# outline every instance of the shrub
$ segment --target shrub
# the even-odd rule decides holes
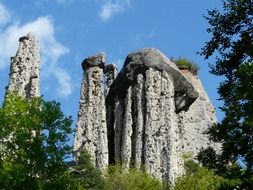
[[[129,169],[131,170],[121,168],[121,166],[117,165],[113,166],[110,166],[107,173],[105,178],[106,180],[106,184],[105,189],[112,190],[116,189],[119,190],[163,190],[167,189],[166,185],[162,183],[157,179],[156,179],[145,172],[135,169]]]
[[[193,62],[185,58],[181,57],[177,58],[179,59],[173,60],[179,69],[185,69],[189,70],[192,74],[196,75],[198,74],[199,66]]]
[[[217,190],[215,189],[223,190],[238,189],[242,183],[240,179],[235,176],[234,176],[227,178],[224,177],[215,173],[214,170],[211,170],[205,167],[200,166],[200,165],[192,160],[186,160],[184,165],[186,170],[185,175],[177,179],[174,189],[175,190]],[[231,166],[231,175],[233,175],[233,174],[232,170],[237,169]]]
[[[217,176],[211,171],[204,167],[198,167],[197,171],[191,174],[188,174],[183,176],[178,179],[175,185],[174,190],[214,190],[219,188],[222,180],[222,177]]]

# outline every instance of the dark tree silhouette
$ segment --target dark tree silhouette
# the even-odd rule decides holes
[[[203,56],[207,59],[212,56],[215,57],[215,63],[210,64],[211,73],[218,76],[224,76],[225,80],[221,82],[218,91],[220,99],[224,101],[224,105],[220,108],[225,114],[224,119],[209,131],[210,137],[223,145],[221,155],[219,159],[220,165],[224,165],[230,163],[235,163],[238,159],[245,164],[246,168],[244,178],[252,178],[253,168],[253,0],[223,0],[223,10],[221,11],[216,9],[208,11],[208,16],[205,17],[209,24],[209,28],[206,31],[212,35],[210,41],[206,42],[200,53]]]

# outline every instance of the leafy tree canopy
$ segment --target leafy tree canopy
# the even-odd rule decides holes
[[[71,155],[71,147],[66,143],[69,140],[68,135],[72,132],[71,127],[72,121],[71,117],[65,117],[60,108],[60,104],[53,101],[49,102],[45,101],[40,98],[35,98],[29,101],[13,94],[10,94],[0,109],[0,144],[1,148],[0,155],[0,185],[1,189],[64,189],[68,188],[67,166],[64,161],[64,159]]]
[[[225,114],[224,119],[217,125],[210,129],[209,134],[213,140],[222,144],[222,151],[221,155],[217,161],[219,166],[227,164],[234,164],[238,159],[246,165],[246,172],[244,172],[243,179],[251,179],[253,172],[253,79],[253,0],[223,0],[223,12],[216,9],[208,11],[208,16],[205,17],[210,25],[207,31],[212,36],[199,53],[207,59],[213,55],[215,58],[215,63],[209,65],[212,73],[218,76],[224,76],[225,80],[220,85],[218,89],[220,99],[224,101],[224,105],[220,108]],[[246,183],[248,187],[253,184]]]

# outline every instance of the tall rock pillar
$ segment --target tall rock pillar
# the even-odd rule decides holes
[[[8,86],[6,88],[6,92],[5,97],[7,97],[9,92],[15,91],[21,96],[25,97],[29,99],[33,97],[37,97],[40,96],[40,88],[39,84],[40,76],[40,59],[38,42],[36,40],[34,36],[29,33],[27,35],[20,38],[19,41],[19,47],[15,56],[16,57],[11,57],[10,73],[9,82]]]
[[[84,71],[84,76],[81,88],[81,94],[80,105],[78,114],[77,129],[75,136],[74,143],[74,152],[79,153],[83,149],[87,150],[90,154],[94,162],[96,167],[101,168],[108,164],[108,151],[107,134],[106,117],[105,96],[104,81],[103,70],[105,66],[105,56],[102,52],[100,54],[86,58],[82,63],[82,67]]]
[[[148,49],[142,49],[132,53],[127,56],[124,66],[111,86],[106,101],[107,110],[111,110],[107,117],[109,136],[109,162],[112,163],[118,161],[127,167],[135,166],[137,168],[145,167],[147,172],[157,177],[173,184],[176,178],[183,173],[183,153],[181,149],[180,136],[180,132],[178,126],[178,119],[177,114],[183,111],[187,111],[192,103],[197,99],[198,93],[194,87],[185,77],[180,71],[177,66],[158,50],[150,48]]]

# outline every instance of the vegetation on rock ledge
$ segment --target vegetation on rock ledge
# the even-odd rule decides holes
[[[193,62],[183,57],[178,57],[180,58],[173,60],[172,58],[173,63],[174,61],[175,63],[179,69],[186,69],[190,71],[193,75],[197,75],[199,70],[199,66]]]

